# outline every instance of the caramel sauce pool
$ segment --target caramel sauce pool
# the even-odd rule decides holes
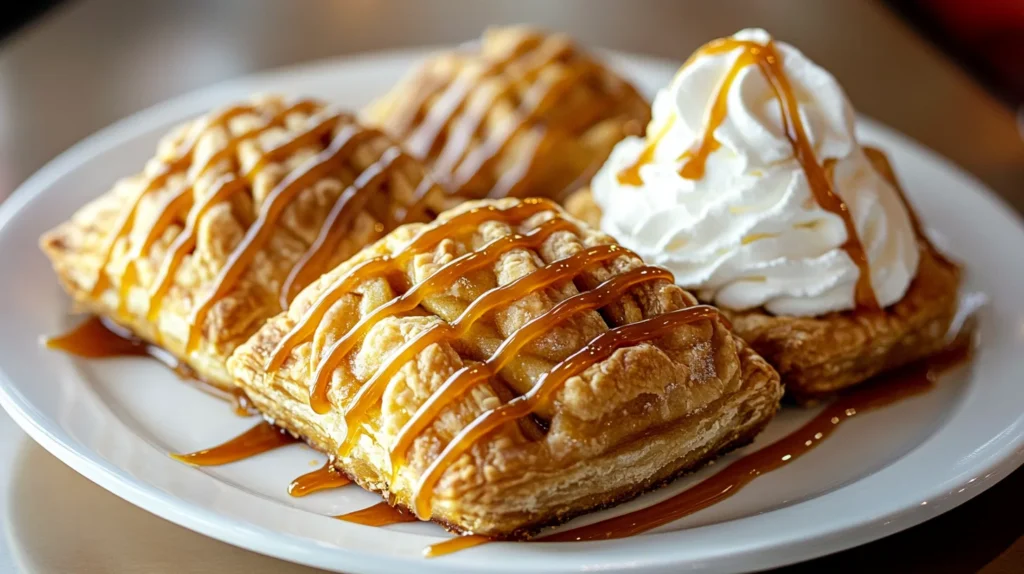
[[[341,474],[332,468],[331,464],[329,461],[320,468],[316,470],[302,475],[293,480],[289,485],[288,492],[292,497],[302,497],[319,491],[337,488],[350,484],[351,480]]]
[[[106,318],[91,316],[66,333],[45,339],[44,343],[48,349],[58,350],[77,357],[93,359],[127,357],[146,357],[154,359],[171,369],[176,375],[201,391],[232,404],[234,413],[241,416],[250,416],[258,413],[246,394],[240,389],[224,390],[197,378],[194,372],[189,366],[158,346],[149,343],[134,335],[127,329]]]
[[[409,512],[393,507],[386,502],[381,502],[372,506],[353,512],[336,516],[337,519],[349,522],[370,526],[383,526],[400,523],[409,522],[415,522],[419,520],[416,516]]]
[[[242,434],[219,445],[207,449],[185,454],[171,454],[172,457],[182,462],[198,466],[215,466],[243,460],[268,451],[297,442],[295,438],[281,429],[264,420]]]

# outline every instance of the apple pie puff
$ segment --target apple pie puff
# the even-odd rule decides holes
[[[957,312],[961,268],[944,256],[930,243],[922,230],[912,206],[906,200],[885,154],[877,149],[863,148],[874,168],[890,182],[903,197],[917,236],[920,255],[917,273],[902,299],[882,310],[858,309],[811,317],[776,315],[761,309],[738,311],[722,309],[737,333],[778,370],[790,396],[801,402],[808,402],[864,381],[879,374],[934,354],[948,344],[949,329]],[[595,226],[599,226],[602,215],[589,190],[580,190],[566,201],[569,212]]]
[[[432,165],[435,176],[455,194],[473,198],[513,196],[542,196],[561,200],[574,189],[586,183],[606,159],[613,146],[627,134],[641,134],[651,117],[647,103],[630,84],[581,50],[564,34],[546,34],[523,26],[488,30],[479,42],[436,55],[364,112],[365,119],[400,140],[412,154]]]
[[[728,321],[675,285],[669,271],[649,266],[604,234],[590,229],[547,199],[471,201],[444,213],[432,224],[405,224],[314,282],[282,313],[272,318],[229,358],[228,368],[254,403],[271,420],[331,456],[335,466],[365,488],[381,493],[388,501],[456,531],[516,539],[584,512],[620,502],[660,485],[727,450],[750,442],[776,412],[782,392],[777,373],[730,329]]]
[[[142,338],[165,349],[191,367],[201,379],[225,389],[234,386],[225,366],[226,358],[268,318],[279,312],[302,287],[402,222],[429,219],[444,208],[445,196],[418,163],[378,130],[361,127],[351,115],[328,108],[318,101],[267,96],[236,104],[184,124],[167,135],[141,173],[119,181],[112,190],[80,209],[71,219],[44,235],[40,242],[64,286],[82,310],[111,318]]]

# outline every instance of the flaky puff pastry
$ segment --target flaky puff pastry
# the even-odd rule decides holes
[[[454,193],[473,198],[513,196],[542,196],[561,200],[573,190],[586,183],[609,155],[613,146],[626,135],[642,133],[650,118],[648,105],[631,85],[584,52],[563,34],[548,34],[525,27],[488,29],[479,42],[433,56],[387,94],[364,111],[364,118],[403,142],[411,153],[432,165],[436,177]]]
[[[234,386],[224,364],[230,353],[302,287],[406,219],[428,219],[443,208],[444,192],[425,177],[425,170],[381,132],[360,127],[349,114],[337,112],[316,101],[266,96],[233,105],[179,126],[160,141],[156,154],[139,174],[118,181],[112,190],[80,209],[71,219],[44,235],[40,241],[63,285],[82,310],[113,318],[139,336],[162,347],[192,367],[201,379],[226,389]]]
[[[362,486],[451,529],[504,538],[521,537],[584,512],[617,503],[659,485],[726,450],[750,442],[776,411],[782,392],[777,373],[734,334],[711,307],[696,308],[712,315],[672,326],[658,336],[628,340],[566,380],[528,416],[508,419],[473,443],[454,440],[479,417],[531,394],[578,352],[592,353],[600,340],[635,326],[691,312],[697,301],[673,283],[667,270],[645,267],[638,257],[546,201],[509,199],[470,202],[442,214],[435,223],[404,225],[309,286],[285,312],[271,319],[229,359],[229,368],[249,397],[268,418],[333,457],[335,466]],[[547,322],[557,306],[605,292],[609,283],[653,272],[653,276],[543,326],[524,341],[532,321]],[[464,368],[487,367],[513,339],[521,345],[508,361],[459,395],[441,391]],[[419,431],[408,436],[405,429],[430,400],[441,406]],[[581,267],[520,291],[516,286],[585,259]],[[403,352],[429,329],[452,329],[412,354]],[[448,466],[436,466],[443,450],[461,444],[469,448]],[[319,376],[327,375],[325,413],[314,412]],[[390,274],[360,272],[380,262],[398,261]],[[331,357],[332,351],[362,328],[349,353]],[[388,307],[409,300],[412,292],[425,294],[398,314]],[[442,471],[436,483],[420,489],[432,466]],[[501,216],[534,205],[522,219]],[[396,447],[403,435],[412,437],[407,451]],[[357,276],[353,290],[334,289]],[[306,337],[293,338],[307,326]],[[467,230],[466,219],[478,218]]]
[[[924,235],[913,207],[903,196],[914,224],[921,253],[917,273],[902,300],[880,311],[858,310],[831,313],[816,317],[775,316],[762,309],[739,311],[721,310],[732,321],[735,331],[778,370],[790,396],[800,402],[811,402],[867,380],[876,375],[934,354],[948,344],[949,328],[957,312],[960,268],[937,250]],[[569,212],[595,226],[600,226],[601,211],[587,188],[574,194],[565,204]],[[866,153],[880,174],[884,176],[903,194],[892,168],[883,152],[872,148],[864,148]]]

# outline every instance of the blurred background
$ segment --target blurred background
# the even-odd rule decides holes
[[[973,173],[1019,210],[1024,210],[1024,144],[1019,109],[1024,100],[1024,0],[527,0],[46,0],[4,3],[0,10],[0,202],[42,165],[79,140],[114,121],[179,94],[256,71],[368,51],[455,43],[476,37],[489,24],[532,23],[568,32],[590,46],[648,54],[681,61],[703,42],[755,25],[798,47],[839,78],[857,109],[921,142]],[[260,572],[307,571],[209,540],[138,510],[78,476],[32,442],[0,411],[0,572]],[[861,572],[883,564],[902,572],[1024,572],[1024,473],[1019,472],[959,509],[899,535],[839,555],[792,568],[790,572]]]

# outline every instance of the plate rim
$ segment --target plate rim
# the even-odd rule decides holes
[[[339,560],[344,560],[346,568],[374,569],[383,559],[395,566],[414,566],[426,570],[472,569],[473,564],[445,559],[428,561],[362,552],[352,548],[331,548],[329,553],[310,553],[311,541],[219,513],[159,489],[127,473],[66,433],[57,422],[44,415],[21,393],[0,364],[0,404],[26,433],[53,455],[99,486],[140,508],[202,534],[265,555],[316,567],[337,569]],[[359,63],[379,63],[420,57],[445,46],[427,47],[360,53],[275,69],[235,78],[176,96],[131,114],[87,136],[50,161],[22,183],[0,207],[0,232],[33,200],[59,180],[100,153],[122,145],[143,133],[190,114],[200,103],[245,91],[247,85],[286,81],[291,77],[328,72]],[[755,557],[757,567],[781,566],[857,546],[914,526],[970,500],[1024,464],[1024,413],[1005,430],[1017,431],[980,471],[992,477],[958,496],[949,495],[949,484],[934,484],[932,491],[921,494],[938,503],[922,509],[900,507],[882,516],[801,537],[779,534],[722,552],[703,556],[702,564],[685,564],[692,569],[751,568]],[[857,121],[903,145],[932,164],[970,182],[988,207],[1008,217],[1017,230],[1024,234],[1024,220],[1009,203],[977,178],[937,152],[879,122],[860,116]],[[602,565],[618,570],[679,568],[681,556],[666,553],[632,560],[602,561]],[[599,51],[612,62],[675,69],[679,63],[669,59],[612,51]],[[601,544],[611,548],[624,541],[571,543],[584,550]],[[647,543],[679,532],[649,534]],[[814,498],[789,507],[794,508],[813,502]]]

